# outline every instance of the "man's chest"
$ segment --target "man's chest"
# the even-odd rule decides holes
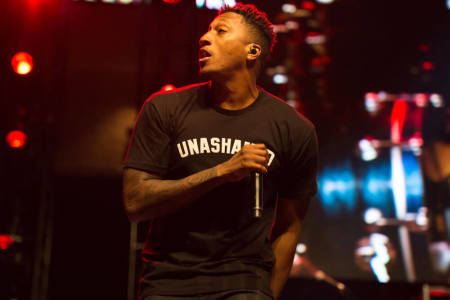
[[[176,172],[179,176],[185,176],[214,166],[227,160],[241,150],[244,145],[254,143],[262,143],[266,145],[269,153],[269,172],[276,172],[280,168],[283,151],[283,146],[282,137],[277,127],[276,123],[272,120],[266,120],[253,115],[233,117],[213,114],[192,113],[176,125],[174,129],[173,139],[171,145],[171,169]]]

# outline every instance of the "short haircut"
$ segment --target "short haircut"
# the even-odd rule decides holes
[[[268,19],[266,13],[259,11],[255,6],[251,4],[246,4],[238,3],[232,7],[226,5],[219,11],[218,16],[224,13],[231,12],[236,13],[242,15],[246,23],[251,26],[251,31],[256,39],[256,43],[260,45],[262,49],[261,58],[261,67],[266,63],[273,48],[276,43],[276,34],[274,31],[273,25]]]

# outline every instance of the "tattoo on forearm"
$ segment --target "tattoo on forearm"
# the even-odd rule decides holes
[[[133,169],[129,169],[125,171],[124,180],[124,192],[125,204],[127,208],[133,211],[137,211],[152,210],[153,214],[167,213],[178,209],[219,185],[221,183],[218,177],[216,168],[211,168],[194,174],[182,179],[176,180],[164,180],[157,176]]]

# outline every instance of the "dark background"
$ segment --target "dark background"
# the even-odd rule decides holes
[[[121,196],[121,163],[138,108],[149,95],[168,83],[181,86],[197,82],[197,42],[217,12],[196,8],[194,2],[187,0],[171,5],[155,0],[150,3],[125,5],[63,0],[10,0],[0,2],[0,135],[4,137],[10,130],[20,128],[28,134],[29,139],[24,149],[10,149],[3,141],[0,146],[0,235],[13,229],[25,239],[9,251],[1,253],[0,278],[0,299],[9,299],[16,294],[21,300],[32,294],[34,258],[39,247],[39,222],[43,217],[51,230],[52,243],[49,250],[48,299],[125,299],[127,286],[129,242],[129,223],[122,209]],[[341,0],[329,5],[317,5],[321,24],[317,30],[327,35],[327,54],[330,59],[323,72],[314,73],[307,66],[317,54],[305,45],[294,56],[300,57],[301,111],[316,125],[320,145],[321,164],[351,156],[355,142],[378,126],[364,110],[364,93],[385,90],[393,93],[438,92],[448,98],[450,92],[449,71],[450,35],[449,12],[444,1],[386,1]],[[354,248],[354,238],[363,232],[348,215],[326,219],[326,210],[317,198],[313,203],[306,221],[302,239],[309,242],[313,250],[309,257],[316,265],[331,275],[344,280],[359,279],[374,281],[373,276],[358,270],[354,265],[352,256],[341,258],[343,254]],[[10,60],[14,53],[26,50],[35,58],[34,70],[29,76],[21,77],[12,72]],[[268,68],[283,64],[286,55],[286,46],[293,36],[281,34]],[[255,4],[275,22],[280,19],[281,1],[242,1]],[[269,76],[263,73],[259,83],[268,91],[285,99],[287,87],[274,84]],[[424,61],[434,62],[435,70],[425,71],[420,67]],[[429,45],[429,51],[419,51],[419,45]],[[401,266],[397,267],[398,279],[403,278]],[[297,285],[292,280],[289,287]]]

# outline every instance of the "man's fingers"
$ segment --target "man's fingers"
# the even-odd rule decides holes
[[[255,149],[266,150],[266,148],[265,144],[247,144],[245,145],[244,145],[243,149]]]
[[[258,172],[267,173],[267,167],[261,164],[253,163],[251,163],[248,168],[249,169],[252,171]]]
[[[267,172],[268,162],[265,156],[260,155],[256,155],[252,154],[254,155],[249,155],[243,162],[243,166],[253,171],[256,171]]]

